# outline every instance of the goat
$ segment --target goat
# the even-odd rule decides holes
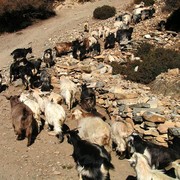
[[[67,105],[69,110],[72,108],[73,104],[75,101],[75,95],[77,91],[77,87],[75,83],[73,82],[68,78],[64,76],[61,76],[60,79],[60,91],[61,91],[60,93],[64,99],[66,104]]]
[[[180,159],[179,159],[175,161],[170,163],[170,165],[169,165],[165,168],[166,170],[167,171],[173,168],[174,168],[176,178],[179,179],[180,179]]]
[[[110,180],[110,177],[109,170],[114,168],[113,164],[111,162],[111,157],[109,153],[103,147],[93,143],[91,143],[85,140],[83,140],[79,137],[78,132],[77,130],[72,130],[68,132],[67,133],[68,143],[73,145],[73,152],[72,156],[76,164],[76,168],[78,172],[79,178],[80,179],[84,179],[103,180]]]
[[[86,58],[86,52],[87,54],[86,45],[81,43],[79,40],[74,40],[76,41],[72,41],[72,50],[73,58],[77,59],[81,59],[79,60],[81,61]]]
[[[143,154],[137,153],[135,152],[129,161],[131,166],[134,167],[135,170],[137,175],[137,179],[140,180],[153,180],[151,179],[156,180],[172,180],[174,179],[164,174],[162,171],[158,170],[151,169],[150,164],[149,166],[148,159]]]
[[[24,85],[25,85],[26,89],[28,89],[29,83],[29,79],[37,74],[37,70],[36,69],[32,63],[26,59],[22,59],[21,61],[17,61],[11,64],[10,69],[10,83],[15,80],[19,78],[21,78]],[[20,64],[23,63],[23,65]]]
[[[145,9],[141,11],[141,20],[143,20],[147,19],[152,18],[153,14],[155,13],[155,9],[153,8],[149,8],[151,9]]]
[[[87,111],[87,112],[91,112],[95,107],[96,103],[96,96],[94,90],[91,88],[87,88],[87,86],[88,85],[84,84],[81,86],[82,92],[81,90],[80,104],[82,108],[83,109]]]
[[[60,43],[56,43],[56,46],[54,48],[56,52],[56,56],[58,56],[56,57],[64,55],[72,51],[72,42],[62,42]]]
[[[48,123],[51,128],[52,126],[54,131],[53,133],[58,136],[60,143],[63,142],[64,137],[63,139],[62,127],[64,123],[66,118],[66,114],[63,107],[60,105],[56,103],[51,101],[46,97],[43,98],[44,102],[44,109],[45,119],[47,123]]]
[[[2,84],[2,75],[0,73],[0,94],[3,90],[4,91],[9,87],[5,84]]]
[[[139,135],[135,134],[129,137],[127,141],[128,149],[129,153],[131,154],[135,152],[138,152],[142,154],[147,155],[149,162],[151,166],[157,169],[164,169],[170,163],[180,158],[180,153],[175,151],[172,149],[159,145],[149,142],[142,140],[142,139]]]
[[[117,41],[120,45],[127,41],[127,44],[130,40],[131,42],[131,37],[133,32],[133,28],[131,27],[128,29],[121,29],[116,32],[116,43]]]
[[[99,117],[91,113],[85,113],[84,115],[84,112],[78,109],[75,109],[72,113],[72,114],[77,121],[78,119],[78,122],[79,134],[82,139],[89,140],[90,142],[105,146],[105,148],[109,151],[111,151],[111,144],[112,146],[111,139],[111,135],[110,126]]]
[[[120,159],[123,159],[126,155],[127,144],[126,139],[133,133],[134,129],[131,123],[126,121],[116,121],[112,123],[111,127],[111,131],[112,141],[116,147],[115,150],[116,148],[116,153],[118,154]]]
[[[49,91],[53,88],[51,84],[51,77],[49,73],[48,73],[45,69],[41,71],[40,80],[42,85],[41,86],[41,91]]]
[[[104,49],[112,48],[116,47],[115,46],[116,39],[114,33],[111,33],[105,38]]]
[[[50,67],[54,65],[55,64],[53,58],[52,50],[50,47],[48,50],[47,48],[44,52],[43,56],[43,60],[46,65],[46,67]]]
[[[34,67],[37,71],[38,74],[40,71],[41,66],[42,62],[43,61],[39,58],[36,60],[32,60],[28,61],[32,64],[33,64]]]
[[[84,25],[84,32],[89,32],[89,26],[88,22],[85,22]]]
[[[33,117],[33,113],[29,107],[24,104],[24,103],[19,100],[19,96],[15,95],[16,96],[5,97],[9,100],[10,100],[11,109],[12,123],[14,130],[14,131],[17,136],[17,140],[22,140],[26,137],[25,136],[29,139],[28,140],[27,146],[29,146],[33,143],[32,139],[32,135],[35,130],[37,130],[37,124],[34,118]]]
[[[19,100],[22,102],[32,110],[34,119],[37,121],[38,125],[38,132],[40,132],[40,129],[42,125],[41,120],[41,116],[40,118],[41,111],[38,103],[35,101],[29,98],[29,95],[31,94],[25,93],[21,93]]]
[[[13,56],[14,61],[17,61],[18,58],[26,58],[27,54],[30,53],[31,55],[32,51],[32,49],[30,46],[29,48],[25,49],[27,48],[20,48],[16,49],[12,52],[11,53],[12,57]]]

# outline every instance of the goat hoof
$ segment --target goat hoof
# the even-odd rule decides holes
[[[61,144],[64,140],[64,137],[61,133],[59,136],[59,141]]]

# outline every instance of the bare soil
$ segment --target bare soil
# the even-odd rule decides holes
[[[28,147],[27,146],[27,139],[21,141],[17,141],[12,126],[11,120],[10,105],[8,100],[4,96],[0,96],[0,102],[1,106],[0,111],[1,116],[0,121],[0,130],[1,134],[0,147],[0,155],[1,159],[0,168],[0,180],[34,180],[49,179],[54,180],[58,179],[62,180],[79,179],[75,168],[75,164],[71,156],[72,152],[72,146],[68,144],[66,138],[61,145],[56,137],[48,135],[47,127],[45,127],[37,137],[35,143]],[[75,4],[73,5],[69,2],[65,5],[57,8],[57,16],[47,20],[38,23],[19,32],[8,34],[4,34],[0,36],[0,69],[8,66],[12,61],[10,54],[14,49],[22,47],[28,47],[29,42],[32,42],[33,51],[33,55],[40,56],[46,47],[48,42],[49,38],[71,31],[79,27],[79,24],[84,22],[87,20],[91,23],[95,23],[96,21],[92,19],[93,10],[98,6],[106,4],[114,6],[119,10],[125,8],[125,6],[131,2],[130,0],[99,0],[99,1],[82,5]],[[130,175],[135,175],[134,170],[129,165],[128,160],[119,160],[113,151],[112,153],[112,162],[115,166],[115,170],[110,172],[112,180],[125,180]],[[1,94],[12,95],[19,94],[23,88],[11,86],[6,91]],[[76,123],[68,118],[66,122],[70,127],[74,127]]]

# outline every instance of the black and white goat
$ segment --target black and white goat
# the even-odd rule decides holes
[[[135,170],[137,175],[137,179],[140,180],[172,180],[174,179],[166,175],[161,171],[160,170],[152,169],[151,168],[149,164],[148,159],[143,154],[137,153],[135,152],[129,161],[131,166],[134,167]]]
[[[46,65],[46,67],[50,67],[54,65],[55,64],[53,58],[52,50],[50,47],[48,50],[47,48],[44,52],[43,56],[43,60]]]
[[[82,108],[83,109],[87,111],[88,112],[90,112],[94,110],[95,109],[96,101],[96,96],[94,90],[91,88],[87,88],[87,86],[88,85],[84,84],[81,86],[82,92],[81,90],[80,104]]]
[[[157,169],[163,169],[169,165],[172,162],[178,159],[180,159],[180,153],[170,148],[165,147],[160,145],[155,144],[151,142],[145,141],[138,135],[136,134],[132,134],[128,139],[128,146],[130,154],[132,154],[135,152],[137,152],[143,154],[148,158],[149,164],[153,167]]]
[[[14,61],[15,61],[19,58],[26,58],[27,54],[30,53],[31,55],[32,51],[32,48],[30,47],[28,48],[19,48],[14,50],[11,54],[13,57]]]
[[[78,172],[79,175],[79,179],[83,179],[102,180],[110,180],[110,177],[109,170],[114,168],[113,164],[111,163],[111,159],[110,154],[106,151],[104,147],[96,144],[91,143],[85,140],[83,140],[79,137],[78,132],[77,130],[72,130],[67,132],[68,143],[72,144],[74,149],[73,152],[72,156],[76,164],[76,168]]]
[[[25,58],[25,59],[20,60],[22,61],[17,61],[11,64],[10,69],[10,84],[13,80],[14,81],[19,78],[21,78],[24,85],[25,85],[26,89],[28,89],[29,83],[29,79],[37,74],[37,71],[33,64]]]

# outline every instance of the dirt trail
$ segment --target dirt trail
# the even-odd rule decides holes
[[[132,1],[132,0],[102,0],[92,3],[86,3],[83,5],[76,4],[72,6],[70,3],[61,8],[58,8],[57,12],[57,16],[44,21],[38,23],[32,26],[20,31],[16,33],[6,34],[1,35],[0,38],[0,68],[1,68],[11,61],[12,57],[11,58],[10,54],[14,49],[24,47],[28,47],[29,42],[32,42],[33,51],[33,55],[40,56],[46,47],[49,38],[51,38],[55,35],[58,35],[57,36],[61,33],[65,33],[68,31],[72,32],[75,29],[79,26],[79,23],[82,23],[88,20],[92,22],[93,21],[92,16],[94,9],[99,6],[105,5],[109,5],[114,6],[118,9],[123,9],[128,3]]]
[[[1,134],[0,147],[0,155],[1,159],[0,168],[0,180],[46,180],[79,180],[75,168],[75,164],[71,156],[72,152],[72,146],[67,143],[66,140],[61,145],[56,138],[48,135],[46,128],[39,134],[34,144],[28,148],[26,147],[27,139],[21,141],[17,141],[12,127],[9,102],[2,96],[0,96],[0,101],[1,105],[0,112],[1,116],[0,121],[0,130]],[[48,43],[48,39],[54,36],[59,36],[60,32],[65,34],[68,31],[72,31],[78,27],[80,23],[84,23],[88,19],[91,23],[96,21],[91,19],[94,8],[107,4],[113,6],[119,9],[124,7],[131,0],[101,0],[94,3],[87,3],[83,5],[76,5],[72,7],[65,6],[57,11],[57,16],[48,20],[40,22],[17,33],[7,34],[0,35],[0,69],[10,64],[12,57],[10,57],[10,53],[15,49],[21,47],[27,47],[28,43],[32,42],[33,54],[34,55],[39,57]],[[116,157],[114,152],[112,152],[112,162],[115,166],[115,170],[111,172],[111,180],[125,180],[129,175],[133,175],[135,174],[133,170],[129,165],[128,160],[120,160]],[[17,87],[10,86],[5,93],[11,95],[20,93],[23,90]],[[69,121],[67,124],[73,126],[74,122]]]

